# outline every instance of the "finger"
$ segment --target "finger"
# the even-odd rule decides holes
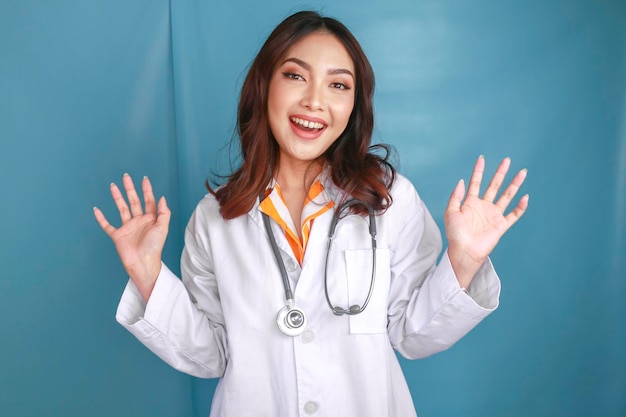
[[[142,189],[144,198],[145,206],[145,212],[156,215],[157,209],[152,187],[150,182],[147,176],[145,176],[142,181]]]
[[[505,218],[508,224],[508,229],[519,220],[525,212],[528,206],[529,198],[529,194],[525,194],[520,200],[518,204]]]
[[[93,208],[93,209],[96,220],[105,233],[110,237],[112,236],[112,235],[117,229],[110,224],[100,209],[96,207]]]
[[[467,196],[473,196],[477,197],[479,194],[485,165],[485,161],[483,155],[481,155],[476,162],[474,168],[470,181],[467,193]]]
[[[450,197],[446,211],[446,212],[451,213],[460,211],[461,204],[464,197],[465,191],[465,186],[464,181],[462,178],[457,184]]]
[[[158,203],[158,214],[156,223],[160,226],[163,227],[167,230],[170,220],[171,216],[171,212],[167,204],[165,197],[161,197]]]
[[[141,202],[137,193],[134,186],[132,179],[128,173],[123,174],[123,182],[127,197],[130,205],[130,209],[133,217],[134,216],[142,215],[143,213]]]
[[[496,203],[496,206],[500,208],[503,213],[515,196],[519,189],[523,183],[527,175],[527,170],[522,168],[516,175],[512,181],[502,194]]]
[[[498,167],[483,197],[484,200],[491,202],[494,200],[502,184],[509,169],[510,165],[510,158],[506,157],[508,158],[504,158]]]
[[[121,192],[118,187],[115,183],[111,183],[110,187],[111,189],[111,194],[118,210],[119,211],[122,224],[126,222],[131,219],[131,214],[129,210],[128,206]]]

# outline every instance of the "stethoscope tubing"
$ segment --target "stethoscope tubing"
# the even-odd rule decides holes
[[[328,242],[325,260],[324,273],[324,284],[325,296],[328,306],[336,316],[361,314],[370,302],[375,284],[376,268],[376,220],[373,208],[366,203],[356,199],[351,199],[340,205],[334,212],[328,235]],[[366,299],[362,305],[352,305],[347,309],[335,306],[331,302],[328,290],[328,264],[336,227],[344,211],[357,204],[363,205],[367,208],[369,217],[369,233],[371,237],[372,253],[372,271],[370,285]],[[277,317],[278,328],[286,335],[295,337],[303,332],[307,322],[306,315],[303,310],[295,305],[293,294],[288,275],[272,230],[269,215],[262,213],[264,226],[267,231],[271,247],[282,278],[287,305],[280,310]],[[291,312],[297,320],[289,321]]]
[[[293,295],[287,272],[283,261],[280,255],[280,251],[276,242],[271,226],[269,216],[263,213],[263,218],[264,224],[268,234],[273,253],[277,262],[280,272],[283,283],[285,293],[285,297],[288,303],[289,304],[293,304]]]
[[[351,199],[340,205],[334,213],[329,230],[324,272],[324,286],[327,303],[333,313],[338,316],[345,315],[356,315],[362,313],[368,305],[372,295],[375,284],[376,266],[376,251],[377,247],[376,236],[377,232],[376,227],[376,221],[373,208],[368,204],[357,199]],[[364,303],[360,306],[356,304],[351,306],[347,309],[336,306],[334,306],[330,299],[327,282],[329,257],[334,239],[335,230],[342,213],[347,209],[358,204],[364,205],[367,208],[369,217],[369,233],[371,237],[372,253],[372,272],[368,294]]]

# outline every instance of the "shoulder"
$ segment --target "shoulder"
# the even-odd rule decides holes
[[[390,190],[390,194],[393,200],[391,207],[389,209],[395,211],[400,210],[404,210],[409,208],[424,205],[413,183],[407,178],[401,174],[397,173],[396,174],[394,182]]]
[[[407,177],[397,174],[393,185],[390,190],[390,194],[393,200],[391,205],[388,209],[381,217],[382,222],[388,227],[390,245],[397,249],[399,245],[405,245],[409,242],[415,242],[414,239],[418,239],[420,245],[427,243],[433,247],[438,253],[441,249],[441,234],[438,226],[415,187]]]
[[[255,218],[258,211],[258,199],[254,204],[253,208],[250,211],[232,219],[225,219],[220,212],[220,203],[214,195],[207,193],[198,203],[189,221],[188,228],[202,229],[202,233],[208,233],[213,231],[230,230],[242,225],[245,226],[249,224],[251,218]]]
[[[413,184],[409,179],[400,173],[396,172],[395,179],[390,191],[392,194],[396,193],[416,192],[415,186]]]
[[[209,215],[213,216],[215,214],[219,214],[220,205],[214,195],[207,193],[198,203],[195,210],[194,214],[205,215]]]
[[[198,203],[188,222],[188,229],[207,230],[209,225],[212,226],[219,222],[225,222],[220,213],[220,205],[216,198],[211,194],[206,194]]]

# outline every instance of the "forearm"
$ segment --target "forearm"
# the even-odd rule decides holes
[[[480,267],[470,287],[464,292],[458,284],[447,255],[445,253],[441,262],[420,288],[415,289],[407,303],[402,316],[395,318],[394,326],[389,331],[395,348],[404,356],[412,359],[425,357],[447,349],[472,329],[498,306],[500,290],[500,281],[491,264],[488,260]]]
[[[222,325],[210,321],[192,302],[182,282],[163,265],[152,294],[147,303],[143,300],[138,288],[130,280],[119,304],[116,316],[117,321],[127,329],[154,353],[174,368],[192,375],[202,377],[218,377],[223,373],[225,366],[224,340],[226,336]]]

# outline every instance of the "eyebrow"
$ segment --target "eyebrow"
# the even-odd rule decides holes
[[[294,57],[292,57],[284,60],[281,65],[285,64],[287,62],[292,62],[302,67],[308,71],[312,71],[312,66],[306,62]],[[350,75],[354,80],[354,74],[350,70],[342,68],[335,68],[333,69],[329,69],[327,72],[329,75],[344,74]]]

